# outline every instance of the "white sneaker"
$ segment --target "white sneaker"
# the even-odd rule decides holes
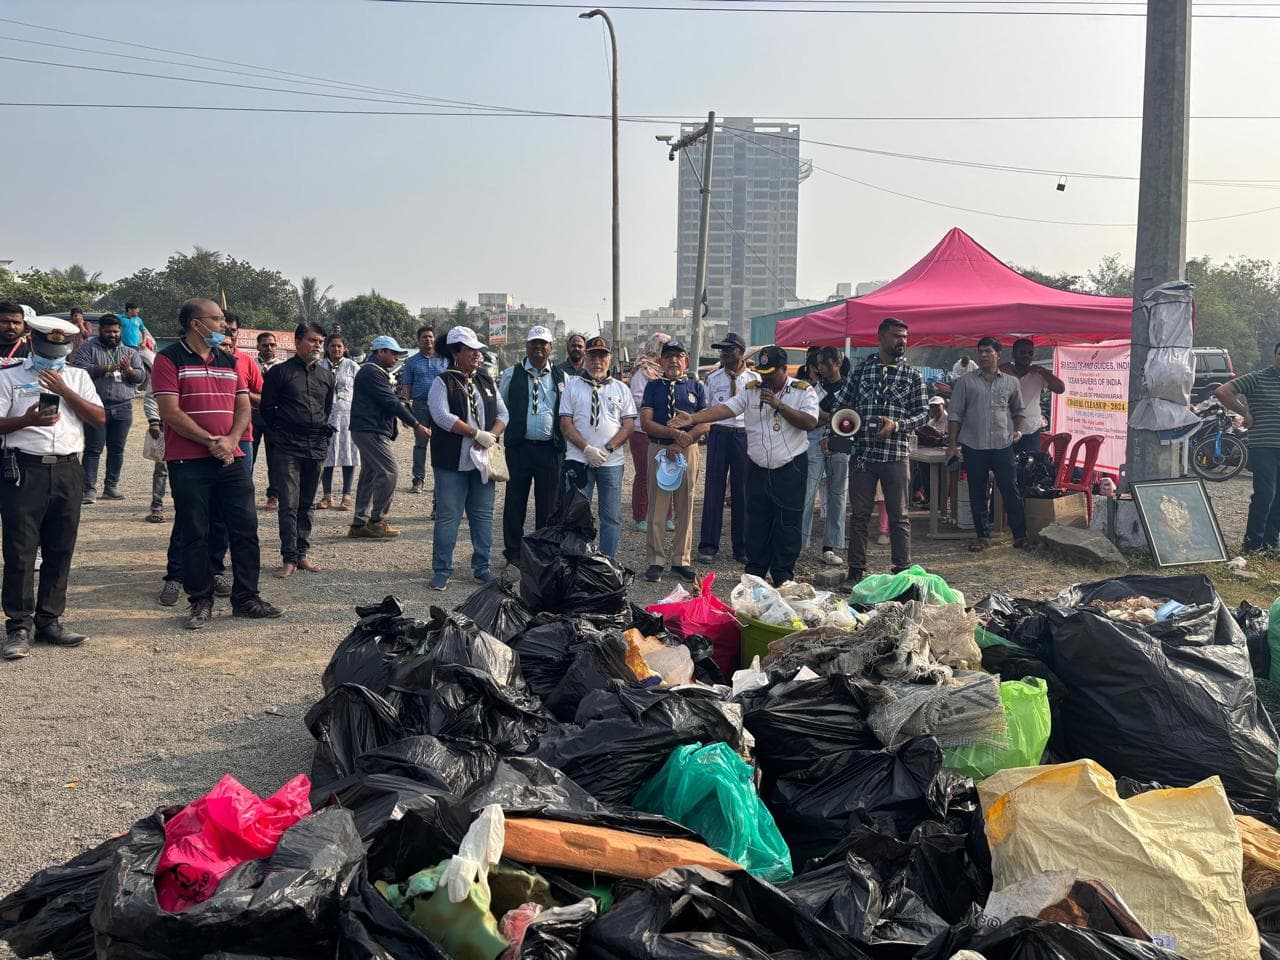
[[[843,566],[844,560],[833,550],[825,550],[822,555],[823,562],[831,566]]]
[[[876,542],[880,545],[889,545],[891,541],[890,538],[887,534],[880,534]]]

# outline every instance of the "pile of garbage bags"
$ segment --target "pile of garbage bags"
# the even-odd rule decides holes
[[[698,957],[1087,960],[1251,960],[1280,945],[1280,835],[1275,826],[1277,736],[1255,693],[1246,629],[1266,634],[1255,613],[1244,630],[1203,577],[1131,578],[1073,587],[1046,603],[991,596],[974,607],[926,570],[868,585],[857,603],[828,604],[841,622],[796,623],[753,668],[730,676],[714,635],[726,610],[709,589],[643,611],[625,601],[627,575],[600,557],[570,508],[525,542],[540,570],[480,588],[457,609],[411,618],[394,596],[363,608],[322,675],[324,693],[304,721],[316,743],[312,769],[262,799],[228,777],[183,808],[164,808],[69,863],[44,870],[0,902],[0,936],[19,957],[292,958],[482,960],[693,960]],[[803,590],[774,590],[743,578],[736,601],[804,607]],[[1179,606],[1161,619],[1117,620],[1109,611]]]

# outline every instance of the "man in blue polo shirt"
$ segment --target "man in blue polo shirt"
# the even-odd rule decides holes
[[[410,403],[415,418],[426,425],[431,423],[428,396],[432,383],[449,365],[446,359],[436,355],[434,329],[430,324],[425,324],[418,328],[417,337],[419,352],[405,361],[399,376],[399,388],[401,396]],[[422,494],[424,486],[429,438],[420,436],[415,439],[412,462],[412,494]],[[433,494],[433,517],[435,503]]]
[[[694,501],[700,462],[698,442],[710,429],[707,423],[678,429],[666,426],[676,412],[697,413],[707,406],[704,389],[701,383],[687,376],[688,354],[680,341],[673,340],[663,346],[660,359],[663,376],[646,384],[640,412],[641,427],[649,439],[648,457],[648,487],[649,499],[647,544],[648,566],[644,576],[650,582],[660,582],[668,558],[663,520],[673,504],[675,515],[675,530],[671,552],[671,572],[688,583],[696,579],[692,562],[692,528]],[[686,460],[683,475],[677,477],[674,467],[681,455]],[[665,477],[659,480],[660,466]]]

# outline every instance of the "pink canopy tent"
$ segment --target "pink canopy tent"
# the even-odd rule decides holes
[[[1017,273],[958,228],[953,228],[927,255],[901,276],[866,296],[849,299],[813,313],[778,322],[774,342],[789,347],[828,345],[875,346],[879,322],[893,316],[908,323],[911,346],[971,346],[982,336],[993,335],[1007,342],[1024,336],[1043,346],[1083,344],[1130,339],[1132,304],[1131,298],[1091,296],[1044,286]]]

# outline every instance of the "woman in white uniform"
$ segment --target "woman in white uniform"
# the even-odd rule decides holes
[[[334,467],[340,467],[342,471],[341,500],[336,509],[348,510],[352,508],[351,494],[355,467],[360,463],[359,452],[352,441],[349,430],[354,379],[360,366],[346,354],[346,343],[340,334],[332,334],[325,341],[325,358],[319,362],[334,372],[335,392],[329,423],[334,428],[321,478],[323,495],[315,508],[320,509],[335,508],[332,493]]]

